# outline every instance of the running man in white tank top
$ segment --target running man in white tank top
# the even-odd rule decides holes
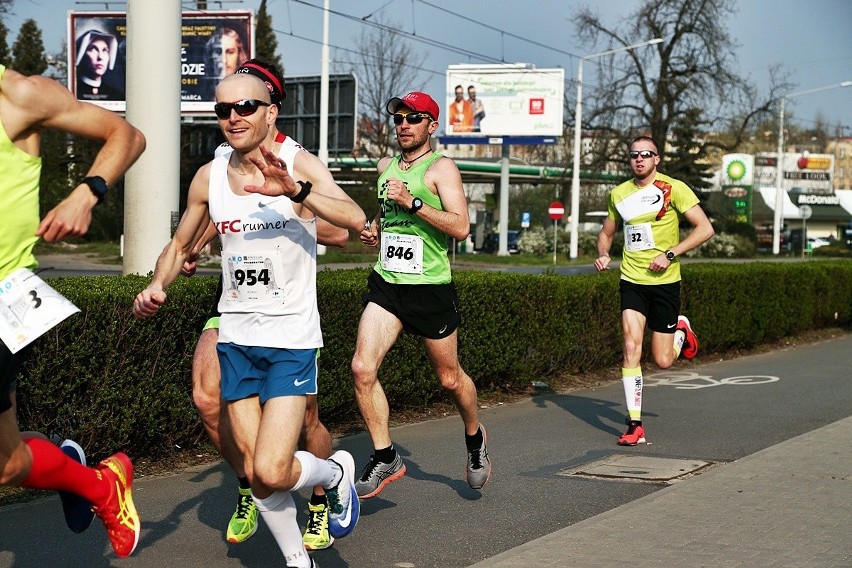
[[[360,231],[367,221],[363,211],[338,187],[322,161],[307,152],[298,152],[290,165],[269,150],[273,145],[278,107],[272,104],[264,82],[249,74],[234,74],[223,80],[217,89],[215,110],[224,136],[234,151],[201,167],[190,185],[187,208],[172,240],[160,256],[150,285],[135,298],[133,314],[143,319],[154,315],[166,300],[165,288],[178,276],[199,237],[212,219],[222,239],[224,290],[220,306],[222,313],[218,348],[222,379],[222,395],[228,406],[228,415],[258,509],[283,553],[287,567],[304,568],[314,566],[302,542],[290,491],[319,484],[326,488],[331,512],[329,523],[332,536],[340,538],[350,533],[358,519],[358,500],[354,485],[354,461],[348,452],[340,450],[324,461],[296,449],[308,395],[316,392],[316,350],[322,344],[316,300],[316,215],[338,226]]]

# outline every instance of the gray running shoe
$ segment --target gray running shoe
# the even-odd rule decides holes
[[[374,455],[371,455],[370,460],[363,470],[361,477],[355,484],[356,491],[360,499],[367,499],[378,495],[384,488],[388,484],[404,476],[406,472],[406,467],[398,453],[392,463],[385,463],[376,460]]]
[[[472,451],[468,450],[467,468],[466,475],[467,481],[470,487],[477,490],[482,488],[489,481],[491,476],[492,466],[487,447],[487,433],[484,426],[480,423],[479,427],[482,433],[483,441],[479,449]]]

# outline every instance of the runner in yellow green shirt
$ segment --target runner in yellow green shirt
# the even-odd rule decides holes
[[[680,355],[690,359],[698,353],[698,341],[687,318],[680,314],[680,256],[704,243],[714,235],[714,231],[692,190],[684,183],[656,171],[661,159],[656,141],[648,136],[640,136],[631,143],[629,157],[634,177],[612,189],[608,202],[608,213],[598,238],[598,256],[594,265],[599,272],[608,269],[611,261],[610,252],[618,221],[622,222],[625,242],[621,267],[620,292],[624,341],[622,377],[628,413],[627,430],[618,440],[618,444],[632,446],[645,442],[645,431],[641,419],[643,377],[640,365],[643,341],[646,326],[652,330],[652,352],[655,363],[662,369],[669,368]],[[694,227],[684,240],[679,240],[679,225],[683,217]]]

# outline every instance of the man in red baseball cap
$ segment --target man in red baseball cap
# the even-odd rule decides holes
[[[393,446],[389,429],[389,407],[377,373],[382,361],[403,331],[421,337],[440,383],[453,397],[462,419],[467,453],[466,478],[470,487],[479,490],[489,481],[492,468],[487,446],[487,432],[479,422],[476,385],[459,364],[457,330],[461,320],[458,299],[447,254],[449,237],[458,241],[466,239],[470,230],[468,207],[460,173],[454,161],[432,150],[430,141],[438,126],[439,107],[432,97],[422,92],[411,92],[404,96],[391,98],[386,108],[392,114],[400,155],[382,158],[378,164],[377,192],[381,211],[359,234],[364,245],[379,248],[379,258],[368,278],[368,290],[363,296],[365,307],[361,317],[352,365],[356,397],[371,438],[374,451],[355,485],[359,498],[366,499],[376,496],[390,483],[405,476],[406,465]]]
[[[433,121],[437,121],[439,116],[439,106],[430,95],[422,92],[411,92],[402,97],[395,97],[389,100],[387,104],[387,112],[392,115],[396,113],[400,106],[405,106],[415,111],[428,113],[431,116]]]

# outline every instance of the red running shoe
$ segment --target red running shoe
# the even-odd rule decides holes
[[[106,504],[100,507],[93,507],[94,512],[102,521],[106,529],[108,537],[116,554],[120,557],[127,557],[133,552],[138,543],[140,532],[140,520],[132,499],[132,486],[133,466],[131,460],[123,453],[119,452],[102,461],[97,467],[103,477],[110,485],[110,495]]]
[[[628,429],[618,440],[618,445],[627,446],[635,446],[641,443],[646,443],[644,428],[642,425],[641,421],[632,420],[628,420]]]
[[[686,316],[680,315],[678,318],[677,330],[683,331],[685,335],[685,339],[682,348],[681,353],[685,358],[690,359],[694,358],[697,355],[699,347],[699,342],[691,327],[689,320]]]

